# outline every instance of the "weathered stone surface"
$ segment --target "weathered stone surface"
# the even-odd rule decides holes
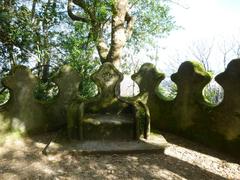
[[[135,139],[135,131],[133,115],[129,114],[122,114],[118,115],[114,114],[113,115],[109,114],[86,114],[83,120],[83,139],[86,140],[110,140],[114,141],[119,140],[130,140]]]
[[[164,119],[165,115],[169,115],[170,111],[170,106],[171,102],[166,101],[162,100],[165,98],[159,93],[158,92],[158,87],[160,83],[165,77],[164,73],[159,73],[154,66],[150,63],[146,63],[142,65],[140,69],[136,74],[132,75],[132,79],[138,84],[140,91],[140,97],[143,93],[147,94],[147,103],[146,101],[147,107],[148,107],[150,112],[151,126],[156,127],[160,125],[162,127],[166,127],[167,125],[164,121],[160,121],[160,119]]]
[[[53,81],[58,85],[59,91],[58,99],[57,99],[63,106],[67,105],[73,100],[75,100],[77,95],[78,95],[79,89],[79,85],[81,81],[81,78],[78,72],[71,68],[71,66],[64,65],[60,70],[60,71],[57,76],[56,75]]]
[[[216,129],[217,132],[225,136],[226,139],[231,140],[235,139],[240,137],[240,59],[235,59],[230,62],[227,67],[225,71],[217,76],[215,78],[218,83],[223,87],[224,91],[224,97],[223,101],[219,106],[214,109],[213,116],[214,121]]]
[[[99,69],[99,70],[95,72],[92,76],[93,81],[95,82],[98,87],[98,95],[85,103],[85,107],[87,112],[96,113],[100,113],[98,112],[105,113],[119,113],[125,108],[129,105],[128,104],[118,99],[120,94],[119,90],[120,84],[120,83],[123,79],[123,75],[118,71],[112,63],[104,63]]]
[[[166,76],[162,73],[159,73],[156,69],[154,65],[150,63],[144,63],[136,74],[132,75],[132,79],[138,84],[140,91],[140,93],[145,92],[149,92],[149,94],[155,94],[156,90],[158,87],[160,83],[165,77]]]
[[[49,104],[47,111],[52,119],[48,120],[51,122],[51,127],[58,127],[66,124],[67,115],[67,111],[68,107],[78,99],[79,85],[81,81],[81,78],[78,72],[74,70],[69,66],[65,65],[60,70],[53,80],[56,84],[58,86],[59,92],[57,97],[53,103]]]
[[[137,115],[140,110],[145,111],[145,109],[137,108],[138,103],[134,101],[130,101],[126,99],[120,98],[120,94],[119,90],[120,84],[124,76],[116,69],[112,63],[104,63],[99,69],[99,70],[92,75],[92,78],[98,87],[98,95],[88,101],[84,102],[80,105],[72,106],[71,113],[76,115],[69,121],[77,123],[77,125],[73,125],[73,127],[80,126],[77,128],[73,128],[71,129],[77,131],[78,129],[79,133],[75,133],[69,132],[70,135],[75,134],[79,135],[80,139],[103,140],[115,139],[116,140],[127,140],[138,139],[140,136],[142,131],[140,129],[141,124],[140,120]],[[145,132],[144,137],[147,137],[147,132],[143,130]],[[77,118],[81,121],[79,122],[73,119]],[[145,127],[149,127],[146,124]]]
[[[199,63],[193,62],[184,62],[180,67],[177,73],[173,74],[171,77],[173,81],[177,84],[178,88],[178,93],[176,98],[171,101],[164,97],[159,91],[158,87],[160,83],[164,78],[164,74],[157,72],[156,68],[152,64],[148,63],[144,64],[140,69],[139,72],[133,75],[132,78],[138,84],[140,89],[140,93],[147,92],[148,94],[148,99],[147,104],[150,110],[151,122],[152,128],[157,127],[161,129],[172,129],[176,130],[181,129],[185,129],[191,126],[195,123],[202,120],[206,113],[206,103],[202,95],[202,91],[205,85],[209,82],[211,78],[209,74],[205,72],[203,68]]]
[[[56,99],[51,102],[41,102],[35,99],[33,95],[34,90],[39,81],[26,67],[18,66],[12,70],[10,74],[3,80],[3,85],[9,89],[11,94],[10,99],[5,105],[0,107],[0,121],[1,123],[0,132],[7,129],[14,129],[24,132],[41,132],[67,124],[69,132],[69,137],[82,137],[85,139],[112,139],[124,139],[140,137],[143,133],[146,138],[150,128],[149,124],[151,118],[151,125],[153,129],[157,129],[174,132],[209,145],[232,153],[239,154],[240,144],[240,58],[230,62],[226,70],[217,76],[216,81],[224,88],[224,99],[222,103],[215,107],[210,106],[204,99],[202,92],[203,89],[211,79],[210,75],[204,70],[202,66],[194,62],[184,62],[179,68],[178,72],[172,75],[171,78],[178,86],[178,93],[174,100],[167,100],[158,90],[159,83],[164,79],[164,74],[157,71],[153,65],[148,63],[143,65],[138,72],[131,77],[136,81],[140,88],[140,93],[136,97],[130,98],[120,98],[119,87],[123,77],[121,73],[110,63],[103,64],[100,68],[92,77],[98,86],[99,92],[97,96],[87,101],[82,102],[77,98],[80,79],[79,74],[65,65],[53,81],[59,86],[59,93]],[[118,120],[127,116],[126,121]],[[93,117],[89,122],[89,117]]]
[[[178,88],[178,92],[175,100],[174,101],[173,110],[172,112],[174,117],[176,128],[185,129],[192,126],[195,123],[206,117],[206,112],[204,111],[206,102],[205,102],[202,94],[203,88],[211,81],[211,77],[204,69],[200,63],[194,62],[187,61],[187,62],[182,63],[177,72],[171,76],[172,81],[176,83]]]
[[[35,99],[34,94],[35,89],[40,81],[33,75],[29,69],[23,66],[16,66],[10,73],[2,82],[4,86],[10,90],[10,99],[1,109],[0,113],[1,131],[10,130],[17,130],[23,133],[37,133],[42,132],[59,127],[66,123],[66,110],[69,105],[74,98],[76,98],[78,90],[78,85],[80,81],[80,78],[77,72],[73,71],[70,67],[64,66],[56,77],[55,81],[59,88],[59,93],[57,97],[54,101],[48,102],[43,102]]]
[[[93,141],[95,140],[79,142],[80,141],[73,141],[70,146],[70,147],[75,149],[80,153],[85,154],[83,155],[90,154],[123,154],[127,153],[125,154],[135,153],[133,154],[140,153],[148,153],[152,152],[156,153],[157,152],[159,153],[164,152],[165,148],[169,147],[169,145],[166,140],[162,135],[156,134],[151,134],[148,139],[140,138],[139,141],[125,141],[124,139],[121,141],[115,141],[117,137],[112,137],[112,140],[104,141]],[[67,147],[69,147],[69,143],[68,142]],[[123,139],[124,137],[124,133],[122,137]]]
[[[47,128],[46,116],[45,118],[42,106],[35,99],[33,93],[38,81],[32,74],[30,70],[23,66],[17,66],[12,70],[8,76],[5,79],[4,78],[2,84],[10,90],[10,99],[7,103],[4,110],[0,114],[0,119],[2,123],[8,123],[8,129],[13,129],[18,130],[22,132],[26,132],[28,130],[39,129],[43,130]]]
[[[176,98],[170,101],[163,97],[157,90],[159,83],[163,80],[164,76],[162,73],[158,73],[153,65],[148,63],[143,65],[138,72],[132,76],[132,79],[136,81],[140,88],[140,94],[144,92],[148,94],[147,104],[150,112],[151,126],[154,130],[155,129],[173,132],[216,148],[230,152],[236,155],[240,148],[240,104],[239,106],[240,100],[240,59],[230,62],[225,72],[217,76],[216,80],[224,89],[224,99],[222,103],[215,107],[212,106],[205,101],[202,94],[203,88],[210,82],[211,77],[199,63],[187,61],[180,66],[178,72],[171,76],[172,81],[177,84],[178,89]]]
[[[116,69],[112,63],[104,63],[92,76],[93,81],[97,84],[98,88],[98,95],[88,101],[84,102],[84,115],[82,116],[80,128],[82,132],[81,138],[94,140],[99,139],[107,140],[108,139],[122,139],[124,136],[124,139],[133,139],[133,130],[135,129],[134,116],[132,107],[127,103],[119,99],[119,91],[120,83],[123,79],[123,75]],[[124,116],[126,113],[128,117],[128,121],[120,121],[118,117]],[[89,117],[93,117],[92,121],[88,121]],[[121,122],[120,124],[112,123],[116,121]],[[104,116],[106,118],[101,118]],[[111,116],[111,118],[108,117]]]

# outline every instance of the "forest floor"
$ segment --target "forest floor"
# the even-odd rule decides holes
[[[15,135],[6,136],[0,143],[0,180],[25,179],[92,179],[164,179],[189,179],[193,180],[226,179],[240,179],[240,164],[236,163],[237,160],[200,145],[179,137],[167,133],[163,133],[164,138],[168,141],[169,145],[163,152],[126,154],[106,154],[84,155],[75,150],[64,149],[60,148],[61,144],[51,143],[49,152],[47,156],[43,155],[41,152],[48,140],[50,135],[37,136],[33,138],[20,138]]]

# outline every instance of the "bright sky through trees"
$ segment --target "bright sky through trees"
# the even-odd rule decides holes
[[[219,46],[221,46],[224,41],[228,47],[232,42],[237,40],[240,41],[240,0],[182,0],[178,2],[183,6],[175,5],[171,6],[171,12],[175,17],[175,19],[178,25],[182,26],[182,29],[172,32],[169,37],[164,40],[160,40],[159,44],[159,56],[158,67],[163,70],[167,67],[163,67],[165,64],[165,62],[178,58],[182,61],[195,59],[190,55],[189,49],[194,43],[199,42],[205,46],[209,46],[213,44],[213,49],[210,57],[211,65],[214,71],[218,72],[223,70],[223,67],[216,66],[214,65],[223,57],[219,51]],[[234,55],[229,54],[229,58],[235,58]]]
[[[164,39],[157,40],[158,47],[156,47],[152,50],[142,50],[134,59],[140,60],[141,64],[144,62],[150,62],[155,64],[159,70],[166,74],[166,80],[163,81],[171,82],[170,75],[175,72],[176,72],[182,62],[189,60],[198,60],[193,55],[194,46],[199,46],[200,50],[211,48],[211,53],[208,60],[209,65],[209,69],[213,71],[215,75],[223,71],[224,71],[223,54],[224,50],[228,51],[236,41],[238,42],[240,48],[240,0],[176,0],[177,3],[172,3],[170,7],[171,13],[175,18],[177,25],[182,27],[180,29],[172,31],[168,37]],[[226,54],[227,63],[232,59],[237,58],[235,54],[232,51]],[[126,78],[122,84],[122,87],[128,87],[131,81],[130,77]],[[130,94],[131,88],[129,89],[121,88],[126,90],[121,94]]]

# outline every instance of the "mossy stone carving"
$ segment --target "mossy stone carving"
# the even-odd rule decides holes
[[[120,83],[123,79],[123,75],[118,71],[112,63],[104,63],[91,77],[96,84],[98,88],[98,95],[95,97],[86,102],[85,103],[85,107],[87,112],[96,113],[100,113],[98,112],[105,113],[110,113],[110,114],[114,113],[118,113],[124,108],[128,106],[127,103],[123,102],[119,100],[120,92]]]
[[[203,97],[202,92],[204,87],[210,82],[211,78],[210,74],[206,72],[200,63],[196,62],[187,61],[182,63],[177,72],[171,76],[172,81],[176,83],[178,91],[176,98],[174,101],[173,112],[176,124],[176,128],[185,129],[191,126],[196,122],[204,118],[205,113],[203,109],[206,103]]]
[[[10,90],[10,99],[7,103],[5,107],[4,111],[1,112],[0,117],[1,122],[8,122],[9,129],[17,130],[24,133],[41,129],[43,130],[47,128],[47,124],[41,104],[38,104],[34,97],[33,93],[35,88],[38,83],[38,79],[33,75],[29,69],[23,66],[17,66],[11,70],[9,74],[2,82],[4,86]]]
[[[49,114],[51,117],[51,127],[60,127],[67,124],[67,111],[69,107],[73,105],[77,100],[78,102],[79,85],[81,81],[81,78],[78,72],[74,70],[71,66],[66,65],[62,67],[61,68],[54,78],[53,80],[56,84],[57,85],[59,90],[58,95],[54,102],[48,105],[48,109],[46,110]]]
[[[171,102],[165,101],[162,95],[158,92],[158,88],[160,83],[165,77],[166,76],[162,73],[158,72],[153,64],[149,63],[144,63],[141,67],[138,72],[132,75],[132,79],[138,84],[140,91],[140,95],[138,96],[141,96],[141,94],[147,94],[147,100],[146,104],[149,110],[150,117],[151,121],[151,126],[153,129],[159,127],[166,128],[168,125],[167,117],[169,114]]]
[[[120,83],[123,79],[123,75],[118,71],[112,63],[104,63],[92,76],[93,81],[97,84],[98,88],[98,95],[91,99],[80,104],[79,103],[79,108],[76,109],[80,114],[76,117],[80,119],[79,128],[78,127],[80,139],[99,140],[127,140],[138,139],[141,135],[139,119],[137,115],[141,108],[138,108],[138,103],[120,97],[119,86],[120,88]],[[147,134],[145,130],[145,137],[147,137]],[[71,134],[77,134],[75,133],[68,133]],[[148,127],[147,125],[144,127]]]
[[[132,75],[132,79],[138,84],[140,91],[140,93],[144,92],[148,92],[154,94],[160,83],[165,77],[166,76],[162,73],[159,73],[156,69],[154,65],[150,63],[146,63],[142,65],[138,72]]]
[[[240,59],[235,59],[230,62],[227,67],[225,71],[217,76],[216,76],[215,80],[223,87],[224,91],[224,97],[223,101],[219,106],[215,108],[213,118],[215,123],[216,131],[221,134],[225,136],[226,139],[231,140],[235,139],[239,137],[240,137]]]
[[[216,81],[224,88],[224,98],[222,103],[215,107],[210,106],[204,99],[202,92],[203,89],[212,78],[199,63],[187,61],[180,66],[177,73],[173,74],[170,78],[177,84],[178,90],[176,98],[170,101],[165,98],[158,90],[159,83],[164,79],[164,74],[158,72],[152,64],[148,63],[144,64],[137,73],[131,77],[139,86],[140,92],[137,96],[130,98],[126,98],[120,97],[120,83],[123,78],[122,74],[110,63],[104,63],[97,72],[93,74],[92,78],[98,87],[98,95],[95,97],[86,101],[82,101],[78,96],[80,79],[79,74],[67,66],[64,66],[54,78],[54,82],[58,85],[59,93],[53,101],[49,102],[42,102],[35,99],[33,93],[39,81],[31,72],[29,69],[23,66],[17,66],[11,70],[10,74],[3,80],[3,86],[9,89],[10,93],[10,99],[5,105],[0,107],[0,123],[1,121],[0,134],[5,130],[16,130],[29,133],[36,133],[67,126],[69,137],[76,137],[81,139],[108,140],[137,139],[143,134],[146,138],[149,133],[151,120],[151,128],[177,133],[196,141],[233,153],[239,157],[240,144],[240,59],[235,59],[229,63],[227,69],[216,77]]]
[[[67,124],[66,119],[66,110],[68,107],[76,98],[78,91],[78,87],[80,80],[78,73],[73,70],[68,66],[62,67],[60,71],[56,76],[54,80],[58,86],[59,90],[59,94],[53,101],[49,102],[40,101],[35,99],[34,94],[36,88],[40,82],[40,80],[34,76],[28,68],[24,66],[17,66],[12,69],[7,77],[3,80],[2,84],[10,90],[10,100],[1,108],[0,117],[0,121],[2,125],[0,129],[0,132],[8,130],[15,130],[19,131],[23,133],[39,133],[49,131],[47,130],[57,129],[62,126]]]

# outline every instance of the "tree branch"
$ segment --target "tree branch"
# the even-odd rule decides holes
[[[69,16],[72,20],[85,22],[86,23],[90,22],[89,21],[87,18],[78,16],[73,13],[72,10],[73,4],[73,0],[68,0],[68,2],[67,11]]]
[[[132,34],[135,21],[135,19],[132,15],[131,17],[127,11],[125,18],[125,20],[127,23],[126,31],[125,31],[127,39],[131,37]]]
[[[129,9],[132,9],[139,1],[140,0],[135,0],[137,1],[134,1],[131,5]]]
[[[72,2],[82,8],[85,12],[86,13],[87,13],[90,18],[92,22],[92,23],[96,21],[96,18],[95,13],[94,13],[89,9],[87,4],[82,0],[71,0]],[[94,7],[90,8],[93,9],[94,9]]]
[[[107,45],[104,40],[104,38],[100,35],[98,38],[96,46],[97,48],[101,63],[102,63],[106,62],[108,53],[109,53],[109,49]]]

